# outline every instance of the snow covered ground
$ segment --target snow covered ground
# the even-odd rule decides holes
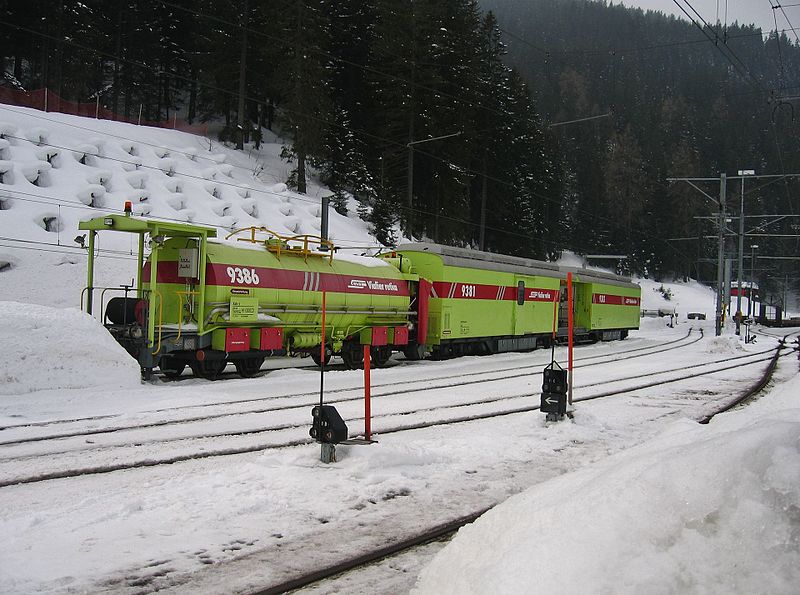
[[[713,339],[713,293],[701,285],[643,282],[643,309],[676,309],[678,324],[669,328],[670,318],[646,318],[627,341],[579,347],[574,420],[547,425],[538,411],[393,433],[389,429],[422,421],[536,405],[548,351],[397,365],[373,372],[373,425],[379,444],[338,448],[338,463],[322,465],[317,444],[273,448],[278,443],[306,440],[320,375],[312,367],[280,367],[254,380],[139,382],[135,365],[96,321],[77,310],[86,257],[72,241],[79,219],[117,208],[144,189],[152,214],[228,227],[235,223],[264,225],[279,232],[318,230],[318,185],[312,200],[285,190],[276,143],[249,157],[189,135],[0,106],[2,168],[12,173],[0,185],[0,263],[0,337],[0,483],[46,470],[145,462],[188,453],[218,454],[195,460],[0,487],[0,592],[247,592],[491,505],[496,507],[460,534],[422,571],[440,544],[308,591],[320,593],[419,593],[618,592],[796,592],[800,579],[800,427],[798,366],[794,356],[782,358],[773,388],[755,404],[700,425],[693,421],[760,375],[775,339],[765,335],[747,346],[730,334]],[[326,400],[335,401],[354,435],[363,431],[360,372],[332,369],[325,374]],[[621,389],[676,374],[668,370],[739,356],[725,372],[591,401],[578,400],[611,387]],[[361,221],[331,214],[334,239],[352,245],[374,244]],[[108,245],[105,257],[121,266],[104,282],[116,285],[130,278],[130,246]],[[40,186],[30,183],[33,165],[44,162],[42,137],[61,148]],[[705,322],[686,321],[687,312],[706,312]],[[84,204],[95,190],[103,206]],[[218,451],[252,448],[252,452],[225,455]],[[673,340],[680,349],[657,347]],[[485,382],[456,385],[472,377]]]
[[[463,530],[426,568],[414,593],[517,593],[534,591],[544,593],[797,593],[800,575],[800,377],[796,376],[751,407],[725,415],[705,427],[685,419],[671,423],[654,439],[581,470],[564,475],[514,496]]]
[[[781,364],[779,383],[788,382],[753,406],[701,427],[696,421],[713,401],[752,382],[765,362],[686,382],[577,404],[575,420],[547,425],[538,412],[382,435],[383,429],[433,418],[536,404],[542,369],[549,351],[400,365],[373,372],[373,427],[380,443],[367,447],[339,447],[337,464],[320,464],[317,445],[270,449],[270,442],[306,438],[319,374],[309,369],[280,369],[259,378],[211,383],[202,380],[44,389],[2,396],[0,443],[61,433],[62,440],[3,445],[0,451],[0,480],[26,475],[49,463],[57,467],[98,466],[128,458],[155,459],[177,453],[222,450],[252,443],[268,445],[254,452],[0,488],[0,530],[7,537],[0,546],[0,584],[5,592],[104,591],[136,592],[164,587],[182,592],[239,592],[278,582],[300,569],[312,569],[487,506],[500,505],[462,533],[421,578],[419,592],[518,592],[535,583],[546,592],[679,591],[752,590],[760,570],[768,592],[792,592],[797,582],[798,427],[796,359]],[[678,349],[635,359],[626,351],[685,338],[689,322],[670,328],[656,318],[627,341],[579,348],[578,358],[620,353],[615,362],[575,369],[576,399],[593,392],[595,383],[724,358],[763,351],[775,343],[767,337],[746,347],[732,337],[706,338]],[[353,398],[336,404],[355,434],[362,430],[359,371],[327,372],[328,399]],[[424,558],[392,570],[380,585],[370,571],[343,592],[398,593],[410,589]],[[104,361],[83,353],[71,363],[88,378],[125,365],[125,356],[110,346]],[[105,329],[78,312],[54,325],[66,333],[79,329],[90,344],[103,345]],[[451,383],[481,371],[496,381],[447,389]],[[69,439],[72,430],[120,430]],[[418,382],[412,395],[391,396],[408,382]],[[508,394],[502,405],[465,405]],[[195,423],[162,424],[212,414],[218,417]],[[531,365],[528,375],[491,372]],[[94,419],[38,425],[49,420],[74,420],[89,416]],[[284,423],[290,429],[258,432]],[[30,309],[31,320],[39,320],[39,309]],[[30,345],[47,349],[34,335]],[[150,424],[140,431],[121,428]],[[244,428],[253,434],[232,436]]]

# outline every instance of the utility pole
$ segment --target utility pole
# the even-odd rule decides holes
[[[720,176],[720,191],[718,221],[718,244],[717,289],[717,298],[715,320],[715,335],[720,336],[722,331],[723,317],[723,298],[724,284],[723,280],[724,272],[724,237],[726,210],[727,175],[723,172]]]
[[[721,173],[718,179],[709,177],[703,178],[695,177],[667,178],[668,182],[684,181],[700,192],[709,200],[718,205],[717,221],[718,229],[717,238],[718,242],[717,275],[716,283],[717,291],[715,324],[717,336],[721,335],[723,318],[724,274],[724,249],[726,218],[726,196],[728,179],[742,179],[746,177],[757,179],[768,178],[774,179],[800,177],[798,173],[789,174],[761,175],[753,175],[752,170],[741,170],[738,176],[728,177],[726,173]],[[719,200],[715,199],[696,185],[695,182],[709,182],[718,180],[720,185],[720,191]],[[743,246],[744,233],[743,224],[744,215],[742,211],[740,215],[740,246]],[[744,267],[740,264],[740,270]]]
[[[737,316],[740,316],[742,311],[742,299],[744,274],[743,269],[744,237],[745,233],[744,228],[745,216],[744,218],[745,176],[751,176],[755,175],[755,170],[739,170],[737,175],[741,176],[741,199],[739,223],[739,240],[737,294]],[[738,323],[736,331],[738,335],[740,331]]]
[[[754,318],[757,314],[754,301],[754,289],[755,281],[754,283],[755,261],[755,251],[760,247],[756,244],[751,244],[751,267],[750,286],[748,296],[748,319],[751,315],[751,310]]]
[[[684,181],[700,192],[710,201],[717,204],[718,208],[717,218],[718,230],[717,238],[718,242],[717,273],[716,284],[716,299],[715,332],[717,336],[721,335],[723,318],[724,278],[724,249],[726,214],[727,175],[723,173],[717,178],[667,178],[668,182]],[[703,181],[718,181],[720,185],[719,199],[715,199],[696,185],[694,182]]]

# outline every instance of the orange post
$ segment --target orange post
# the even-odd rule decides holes
[[[568,319],[568,404],[571,406],[573,402],[572,397],[573,354],[573,331],[574,327],[573,308],[572,272],[567,272],[567,283]]]
[[[371,438],[371,405],[370,382],[370,366],[371,360],[370,349],[370,345],[366,344],[364,346],[364,371],[365,393],[365,440],[369,441]]]
[[[322,291],[321,320],[321,345],[324,346],[326,338],[326,327],[325,329],[326,321],[326,291]],[[324,356],[322,359],[324,360]]]
[[[551,341],[551,360],[555,362],[555,347],[557,334],[558,318],[560,298],[560,288],[554,291],[554,308],[553,321]]]
[[[320,406],[323,406],[324,382],[325,356],[326,354],[325,344],[326,338],[326,292],[322,291],[321,318],[321,334],[320,357],[320,370],[321,374],[320,379]]]

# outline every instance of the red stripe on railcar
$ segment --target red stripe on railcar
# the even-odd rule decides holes
[[[592,304],[609,305],[640,306],[640,298],[635,297],[607,294],[595,293],[592,296]]]
[[[436,295],[433,297],[444,296],[457,299],[470,299],[500,301],[517,301],[517,288],[505,286],[463,283],[436,282],[432,284]],[[555,289],[533,288],[525,288],[525,301],[546,302],[552,302],[558,299],[559,291]]]
[[[334,293],[349,293],[371,295],[385,295],[406,296],[411,295],[406,281],[399,279],[390,279],[311,271],[302,271],[210,263],[206,267],[206,286],[243,287],[306,291],[324,291]],[[177,261],[164,261],[158,263],[157,283],[184,284],[185,279],[178,276]],[[150,263],[146,263],[143,272],[145,282],[149,281]]]

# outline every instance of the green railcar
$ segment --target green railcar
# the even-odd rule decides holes
[[[156,366],[169,375],[179,375],[188,364],[196,374],[215,379],[230,361],[244,377],[257,372],[267,355],[311,355],[318,362],[339,352],[350,367],[358,367],[363,357],[363,345],[370,345],[372,358],[376,366],[386,362],[394,349],[403,349],[409,342],[411,283],[417,277],[400,271],[400,262],[352,256],[334,256],[333,246],[320,239],[308,236],[282,237],[262,229],[248,229],[229,240],[216,240],[213,228],[112,215],[80,223],[80,228],[89,231],[89,270],[85,305],[91,314],[95,293],[105,296],[109,289],[93,287],[95,235],[101,231],[122,231],[139,235],[139,269],[136,287],[124,289],[126,296],[109,299],[104,312],[106,325],[115,337],[138,359],[146,376]],[[321,350],[324,314],[325,351]]]
[[[562,267],[562,275],[571,272],[573,276],[574,322],[576,335],[586,337],[592,340],[613,340],[626,338],[629,330],[639,329],[641,298],[641,288],[626,278],[602,272],[576,268]],[[563,309],[560,314],[560,326],[563,334],[565,314]]]
[[[640,287],[628,279],[607,273],[562,267],[552,263],[426,243],[401,245],[392,253],[411,263],[411,271],[420,277],[419,290],[422,308],[418,308],[419,329],[425,329],[418,338],[437,359],[462,355],[533,349],[566,337],[568,330],[567,274],[572,272],[573,290],[574,335],[589,340],[623,339],[630,329],[637,329],[639,324]]]
[[[436,357],[443,358],[469,353],[476,354],[531,349],[543,343],[552,332],[560,286],[559,266],[550,263],[433,244],[421,243],[400,246],[395,252],[412,263],[411,271],[421,278],[431,281],[428,296],[428,322],[424,342]]]

